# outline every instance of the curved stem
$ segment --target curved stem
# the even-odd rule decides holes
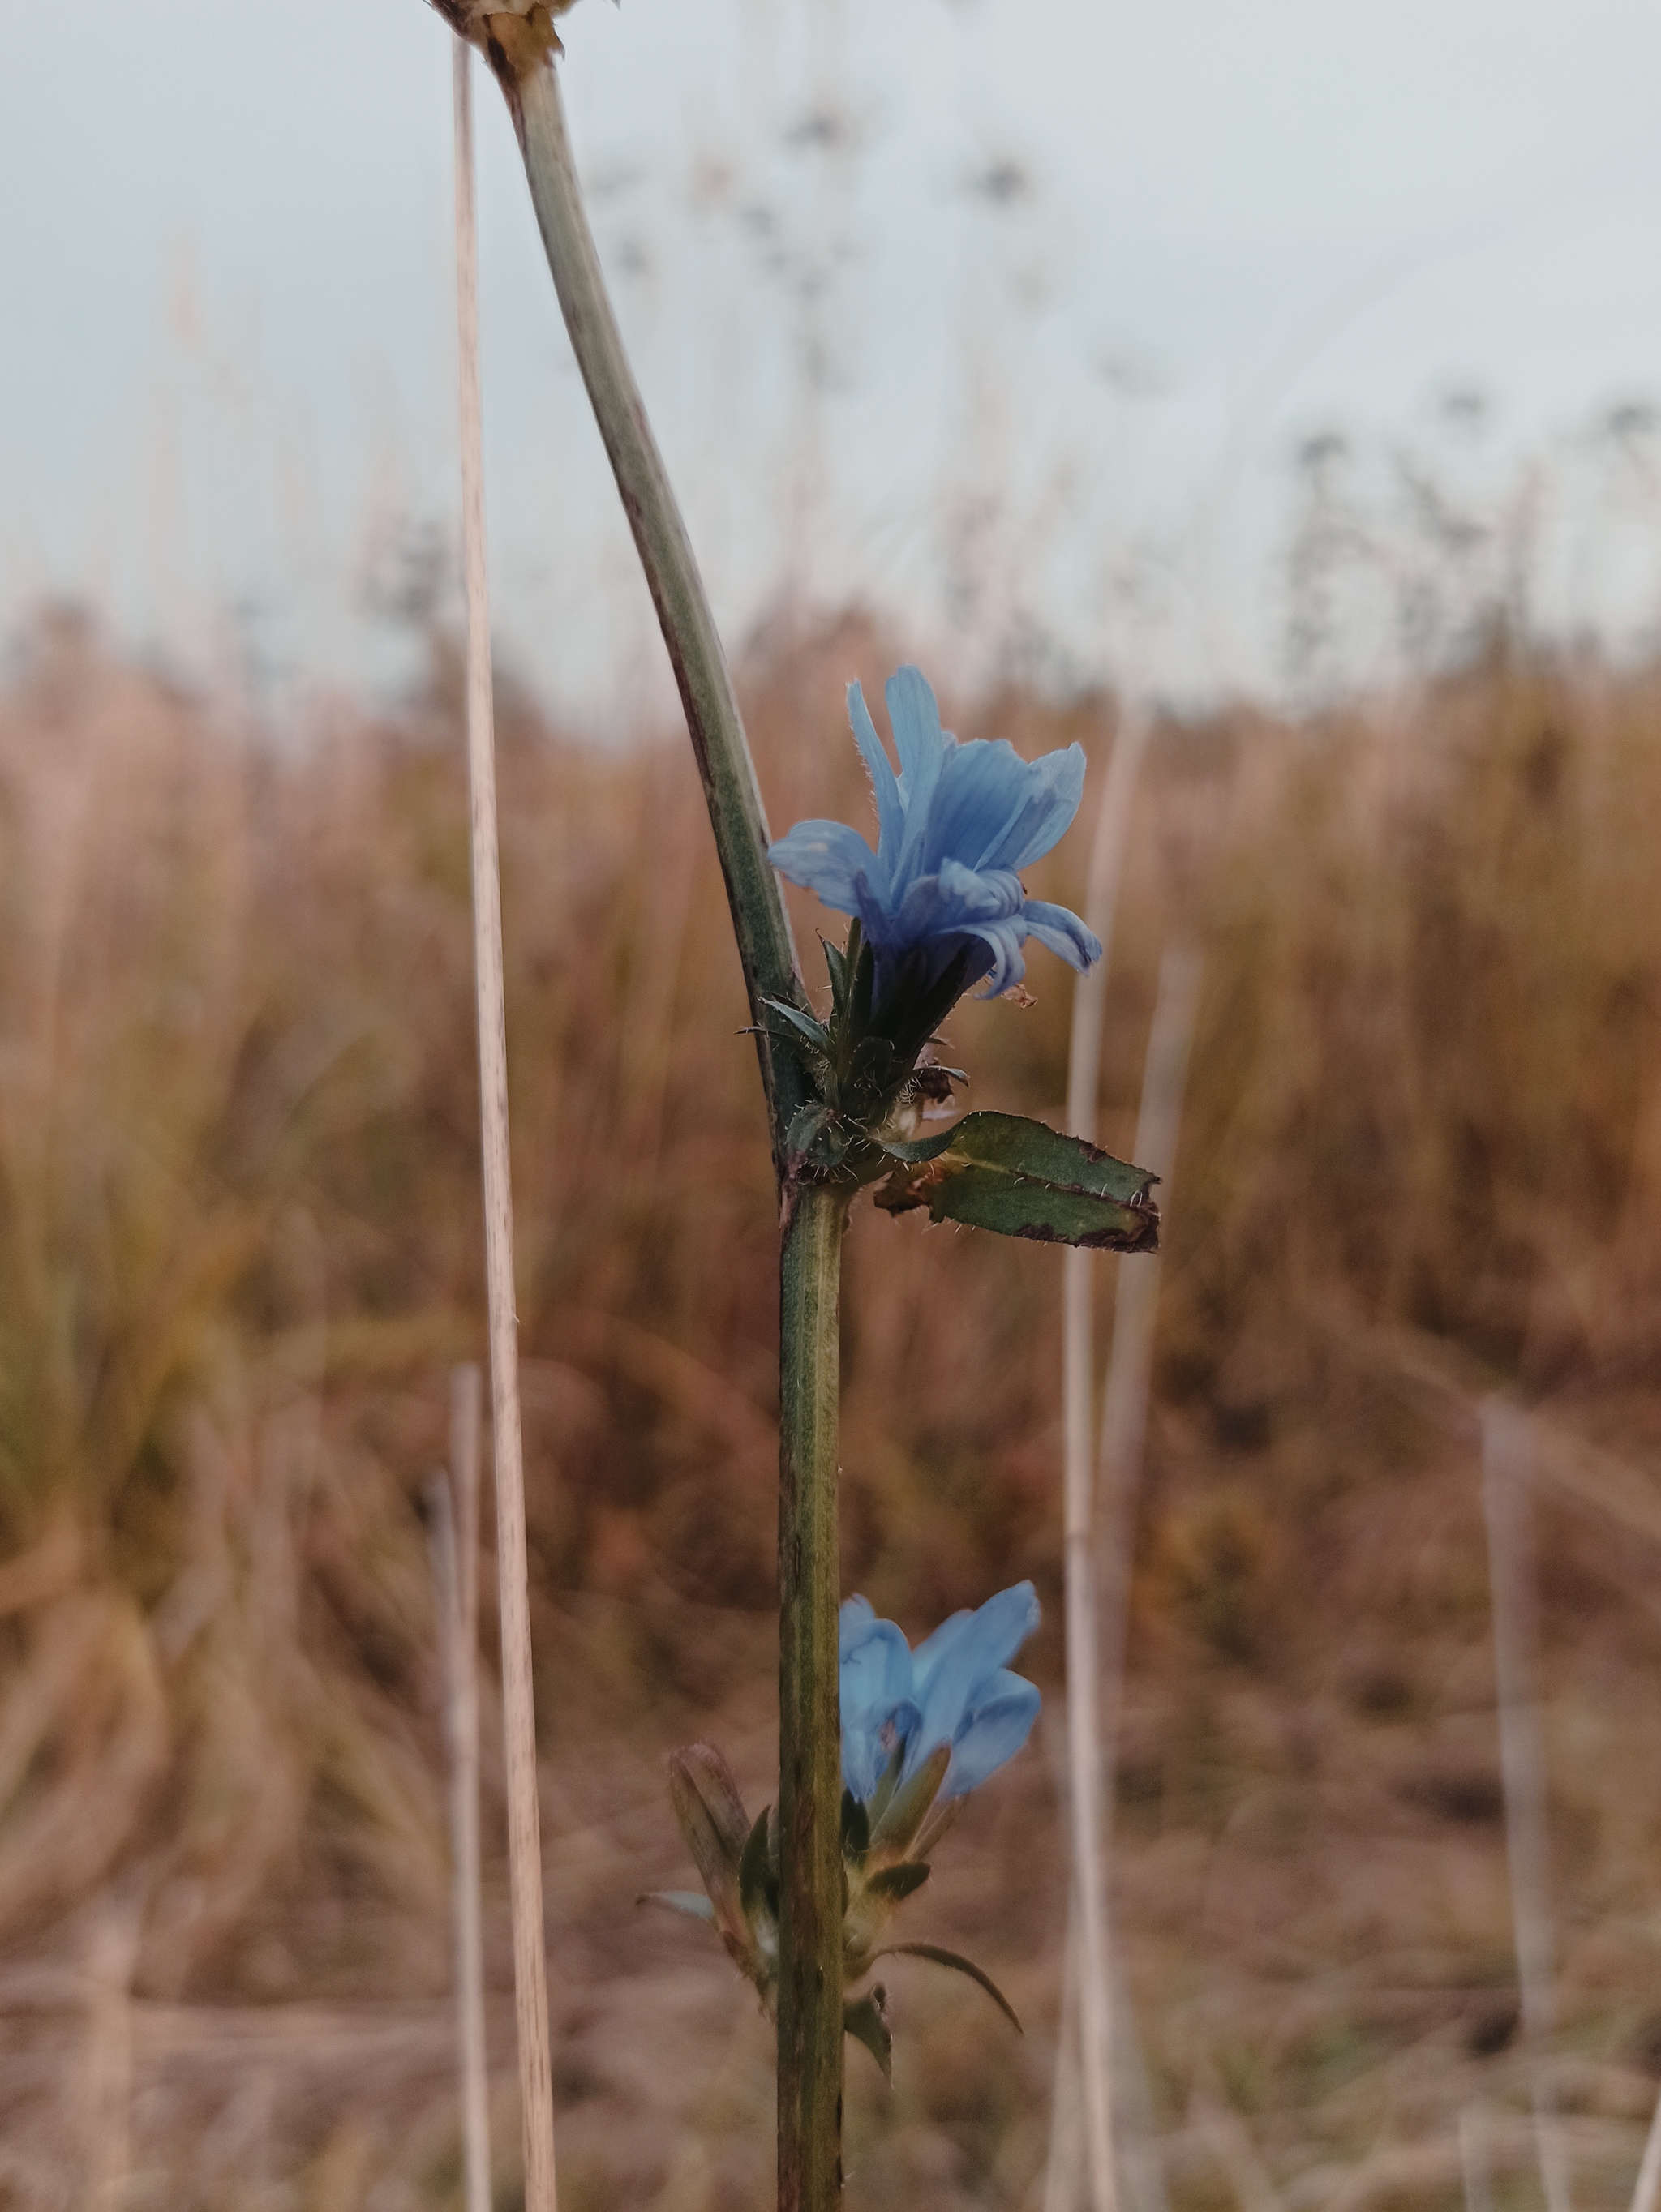
[[[806,1004],[780,884],[766,858],[769,834],[754,769],[713,613],[610,306],[575,173],[552,56],[558,46],[545,7],[495,15],[439,0],[447,15],[464,15],[500,79],[513,118],[551,274],[675,671],[724,876],[757,1037],[783,1213],[781,1250],[780,1747],[781,1911],[778,2017],[778,2201],[781,2212],[835,2212],[839,2197],[843,2046],[841,1795],[837,1628],[839,1577],[837,1530],[838,1294],[848,1193],[789,1182],[787,1131],[812,1089],[798,1060],[760,1031],[768,997]]]
[[[801,1000],[793,938],[778,880],[766,857],[769,830],[732,680],[699,570],[632,372],[604,282],[575,174],[556,70],[546,57],[520,62],[491,40],[489,49],[512,113],[556,289],[654,604],[679,690],[723,872],[753,1020],[761,1022],[764,997]],[[770,1111],[776,1172],[782,1183],[786,1166],[784,1137],[795,1110],[811,1094],[796,1058],[758,1032],[757,1042]]]
[[[845,1191],[818,1185],[788,1189],[781,1255],[780,1579],[780,1785],[781,1895],[778,2006],[778,2212],[834,2212],[841,2189],[840,2146],[843,2040],[842,1969],[843,1882],[837,1625],[839,1591],[837,1488],[840,1264],[849,1198]]]

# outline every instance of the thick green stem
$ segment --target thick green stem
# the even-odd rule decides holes
[[[779,1555],[781,1594],[780,1737],[781,1927],[778,2002],[778,2212],[833,2212],[840,2193],[843,2028],[842,1972],[843,1887],[838,1659],[838,1513],[839,1279],[849,1195],[822,1185],[788,1188],[781,1256],[781,1385]]]
[[[523,154],[532,198],[565,320],[649,586],[680,692],[725,879],[753,1019],[762,1023],[764,997],[801,1000],[791,930],[776,876],[766,859],[769,830],[732,679],[689,538],[650,428],[608,297],[574,167],[554,64],[492,42],[489,50],[508,101]],[[758,1030],[757,1040],[770,1111],[776,1172],[782,1182],[786,1168],[784,1137],[794,1112],[811,1095],[797,1059]]]

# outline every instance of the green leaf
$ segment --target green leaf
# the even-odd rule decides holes
[[[810,1153],[816,1141],[835,1120],[832,1109],[820,1101],[806,1103],[797,1110],[789,1125],[786,1138],[787,1155],[793,1158],[804,1157]]]
[[[636,1905],[654,1905],[712,1925],[715,1918],[715,1908],[708,1898],[698,1893],[678,1891],[642,1893],[636,1899]]]
[[[895,1053],[890,1040],[879,1036],[868,1035],[860,1040],[854,1048],[849,1063],[851,1079],[879,1089],[892,1086],[895,1072]]]
[[[814,1164],[830,1170],[840,1168],[846,1159],[851,1147],[859,1138],[859,1132],[833,1115],[830,1127],[822,1132],[813,1148],[811,1157]]]
[[[949,1220],[1030,1239],[1126,1252],[1157,1249],[1159,1214],[1148,1194],[1156,1177],[1082,1141],[1022,1116],[980,1111],[970,1115],[939,1136],[884,1147],[904,1170],[890,1210],[927,1203],[933,1221]]]
[[[864,943],[861,924],[856,918],[851,922],[845,951],[851,979],[848,1015],[855,1030],[860,1033],[868,1029],[872,1019],[874,974],[874,951]]]
[[[822,934],[820,941],[824,956],[832,990],[833,1006],[840,1007],[846,991],[848,980],[848,964],[844,952]]]
[[[928,1863],[904,1862],[879,1870],[870,1877],[866,1885],[868,1894],[882,1899],[891,1904],[897,1904],[916,1893],[928,1879],[931,1870]]]
[[[925,1942],[909,1942],[887,1947],[873,1955],[876,1957],[902,1955],[919,1957],[964,1973],[980,1985],[992,1997],[1019,2033],[1024,2033],[1014,2009],[990,1977],[971,1961],[948,1948]]]
[[[785,1000],[767,997],[761,1003],[771,1012],[780,1017],[796,1037],[821,1056],[828,1055],[831,1039],[826,1029],[811,1014]]]
[[[891,2080],[891,2036],[885,2020],[885,1990],[879,1984],[863,1997],[844,2002],[844,2032],[867,2049],[879,2065],[885,2079]]]

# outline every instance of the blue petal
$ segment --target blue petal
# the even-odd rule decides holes
[[[958,750],[957,739],[941,727],[935,694],[916,665],[907,664],[896,672],[884,690],[901,769],[900,789],[910,826],[915,830],[924,818],[943,769]]]
[[[916,1693],[926,1698],[938,1668],[952,1659],[961,1639],[969,1638],[982,1674],[989,1676],[1004,1668],[1040,1624],[1041,1612],[1033,1583],[1027,1579],[995,1595],[974,1611],[964,1610],[954,1614],[910,1654]]]
[[[912,1737],[906,1764],[912,1772],[936,1744],[953,1741],[981,1686],[996,1675],[1038,1624],[1040,1610],[1033,1586],[1029,1580],[998,1594],[973,1613],[963,1612],[954,1615],[912,1653],[914,1693],[922,1705],[922,1725]]]
[[[905,841],[892,866],[892,879],[897,896],[928,864],[924,858],[931,811],[942,774],[958,748],[955,737],[941,729],[935,696],[919,670],[909,664],[896,672],[885,690],[901,766],[900,794],[906,814]]]
[[[1025,899],[1019,877],[1008,870],[974,870],[955,860],[944,860],[936,878],[942,898],[949,902],[954,921],[998,921],[1013,918],[1020,912]]]
[[[1021,908],[1020,919],[1027,933],[1081,973],[1102,957],[1100,939],[1068,908],[1043,902],[1026,900]]]
[[[955,1736],[952,1759],[941,1793],[941,1802],[961,1796],[979,1785],[1025,1746],[1039,1711],[1042,1698],[1036,1686],[1014,1673],[1001,1671],[983,1687]]]
[[[784,838],[769,847],[769,862],[791,882],[815,891],[824,903],[846,914],[861,912],[862,896],[885,899],[887,885],[881,862],[864,838],[846,824],[829,820],[810,820],[797,823]]]
[[[923,836],[914,863],[917,873],[934,873],[948,858],[977,869],[983,856],[996,849],[1011,824],[1019,817],[1026,793],[1027,766],[1007,742],[977,740],[958,746],[945,763],[932,796]],[[916,815],[910,816],[908,828],[915,830]]]
[[[988,999],[995,998],[1023,980],[1026,967],[1020,949],[1022,932],[1019,919],[976,926],[967,933],[983,940],[992,953],[985,992],[979,995]]]
[[[921,1698],[926,1698],[940,1670],[950,1663],[964,1636],[968,1633],[977,1616],[971,1609],[964,1608],[952,1614],[911,1652],[915,1693]]]
[[[848,687],[848,707],[853,734],[871,776],[879,822],[879,851],[890,874],[898,860],[905,834],[906,813],[899,786],[867,707],[860,684],[856,680]]]
[[[936,873],[912,880],[901,902],[883,919],[882,933],[873,942],[904,948],[946,933],[962,933],[977,922],[1009,921],[1019,913],[1023,900],[1019,878],[1003,872],[984,876],[948,860]]]
[[[871,1798],[889,1767],[896,1747],[910,1741],[921,1717],[916,1703],[907,1698],[869,1707],[843,1721],[842,1735],[842,1771],[845,1785],[860,1802]]]
[[[910,1654],[904,1636],[895,1623],[878,1619],[867,1600],[857,1595],[843,1603],[839,1615],[839,1704],[842,1729],[842,1766],[845,1785],[861,1801],[872,1795],[889,1763],[894,1746],[914,1728],[918,1711],[910,1697],[912,1677]]]
[[[867,879],[859,885],[856,911],[867,940],[876,951],[879,969],[885,947],[904,951],[910,942],[898,930],[893,905],[886,895]],[[880,981],[876,987],[880,996]]]
[[[888,1762],[881,1748],[883,1723],[889,1717],[889,1709],[875,1708],[843,1718],[841,1738],[841,1766],[844,1786],[861,1802],[873,1794]]]
[[[1050,851],[1073,822],[1081,800],[1086,762],[1081,745],[1076,744],[1050,753],[1025,766],[1028,779],[1019,812],[1005,825],[995,845],[977,864],[983,867],[1000,866],[1019,871]]]
[[[845,1658],[859,1642],[862,1641],[877,1618],[871,1604],[862,1595],[856,1595],[841,1603],[838,1618],[839,1644],[839,1659]]]
[[[905,1638],[896,1624],[871,1616],[849,1620],[854,1601],[843,1607],[839,1630],[839,1700],[845,1725],[851,1716],[879,1705],[886,1709],[913,1693],[912,1658]]]

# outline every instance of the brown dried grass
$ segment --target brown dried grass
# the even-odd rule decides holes
[[[0,2205],[429,2205],[459,2202],[438,1684],[419,1497],[443,1448],[446,1370],[481,1348],[465,832],[453,662],[436,650],[427,692],[395,719],[330,708],[305,732],[268,733],[102,653],[84,624],[46,625],[0,703]],[[1284,727],[1245,711],[1154,738],[1141,799],[1110,996],[1104,1136],[1128,1146],[1161,946],[1179,927],[1204,945],[1207,977],[1163,1291],[1149,1481],[1135,1586],[1116,1881],[1174,2200],[1197,2208],[1276,2191],[1287,2206],[1455,2202],[1459,2110],[1494,2099],[1501,2191],[1524,2185],[1474,1449],[1399,1357],[1416,1340],[1479,1379],[1512,1384],[1643,1472],[1661,1417],[1661,681],[1561,669],[1517,649],[1427,689],[1408,714]],[[502,702],[514,1115],[563,2186],[569,2203],[712,2208],[768,2201],[770,2087],[764,2033],[717,1956],[630,1901],[679,1879],[661,1754],[693,1734],[721,1740],[759,1803],[772,1742],[772,1206],[735,962],[690,765],[675,744],[604,756],[549,729],[522,700]],[[951,1607],[1031,1572],[1050,1602],[1033,1666],[1059,1678],[1058,1279],[1053,1254],[861,1218],[849,1245],[846,1571],[916,1633]],[[1580,2195],[1628,2188],[1661,2059],[1653,1989],[1661,1705],[1647,1553],[1559,1504],[1542,1507],[1566,2096]],[[1041,2175],[1063,1859],[1045,1761],[1035,1753],[977,1801],[914,1916],[986,1960],[1029,2019],[1018,2046],[956,1985],[896,1973],[899,2048],[891,2095],[851,2062],[850,2200],[874,2206],[1026,2205]],[[879,641],[854,627],[758,659],[747,684],[774,818],[860,804],[841,684],[884,673]],[[1064,1088],[1067,988],[1039,971],[1039,1005],[965,1008],[952,1024],[980,1103],[1055,1112]],[[487,1844],[497,2159],[509,2203],[515,2125],[502,1867]],[[1006,696],[960,711],[1027,750],[1080,736],[1100,763],[1113,714]],[[487,1839],[500,1835],[486,1714]]]

